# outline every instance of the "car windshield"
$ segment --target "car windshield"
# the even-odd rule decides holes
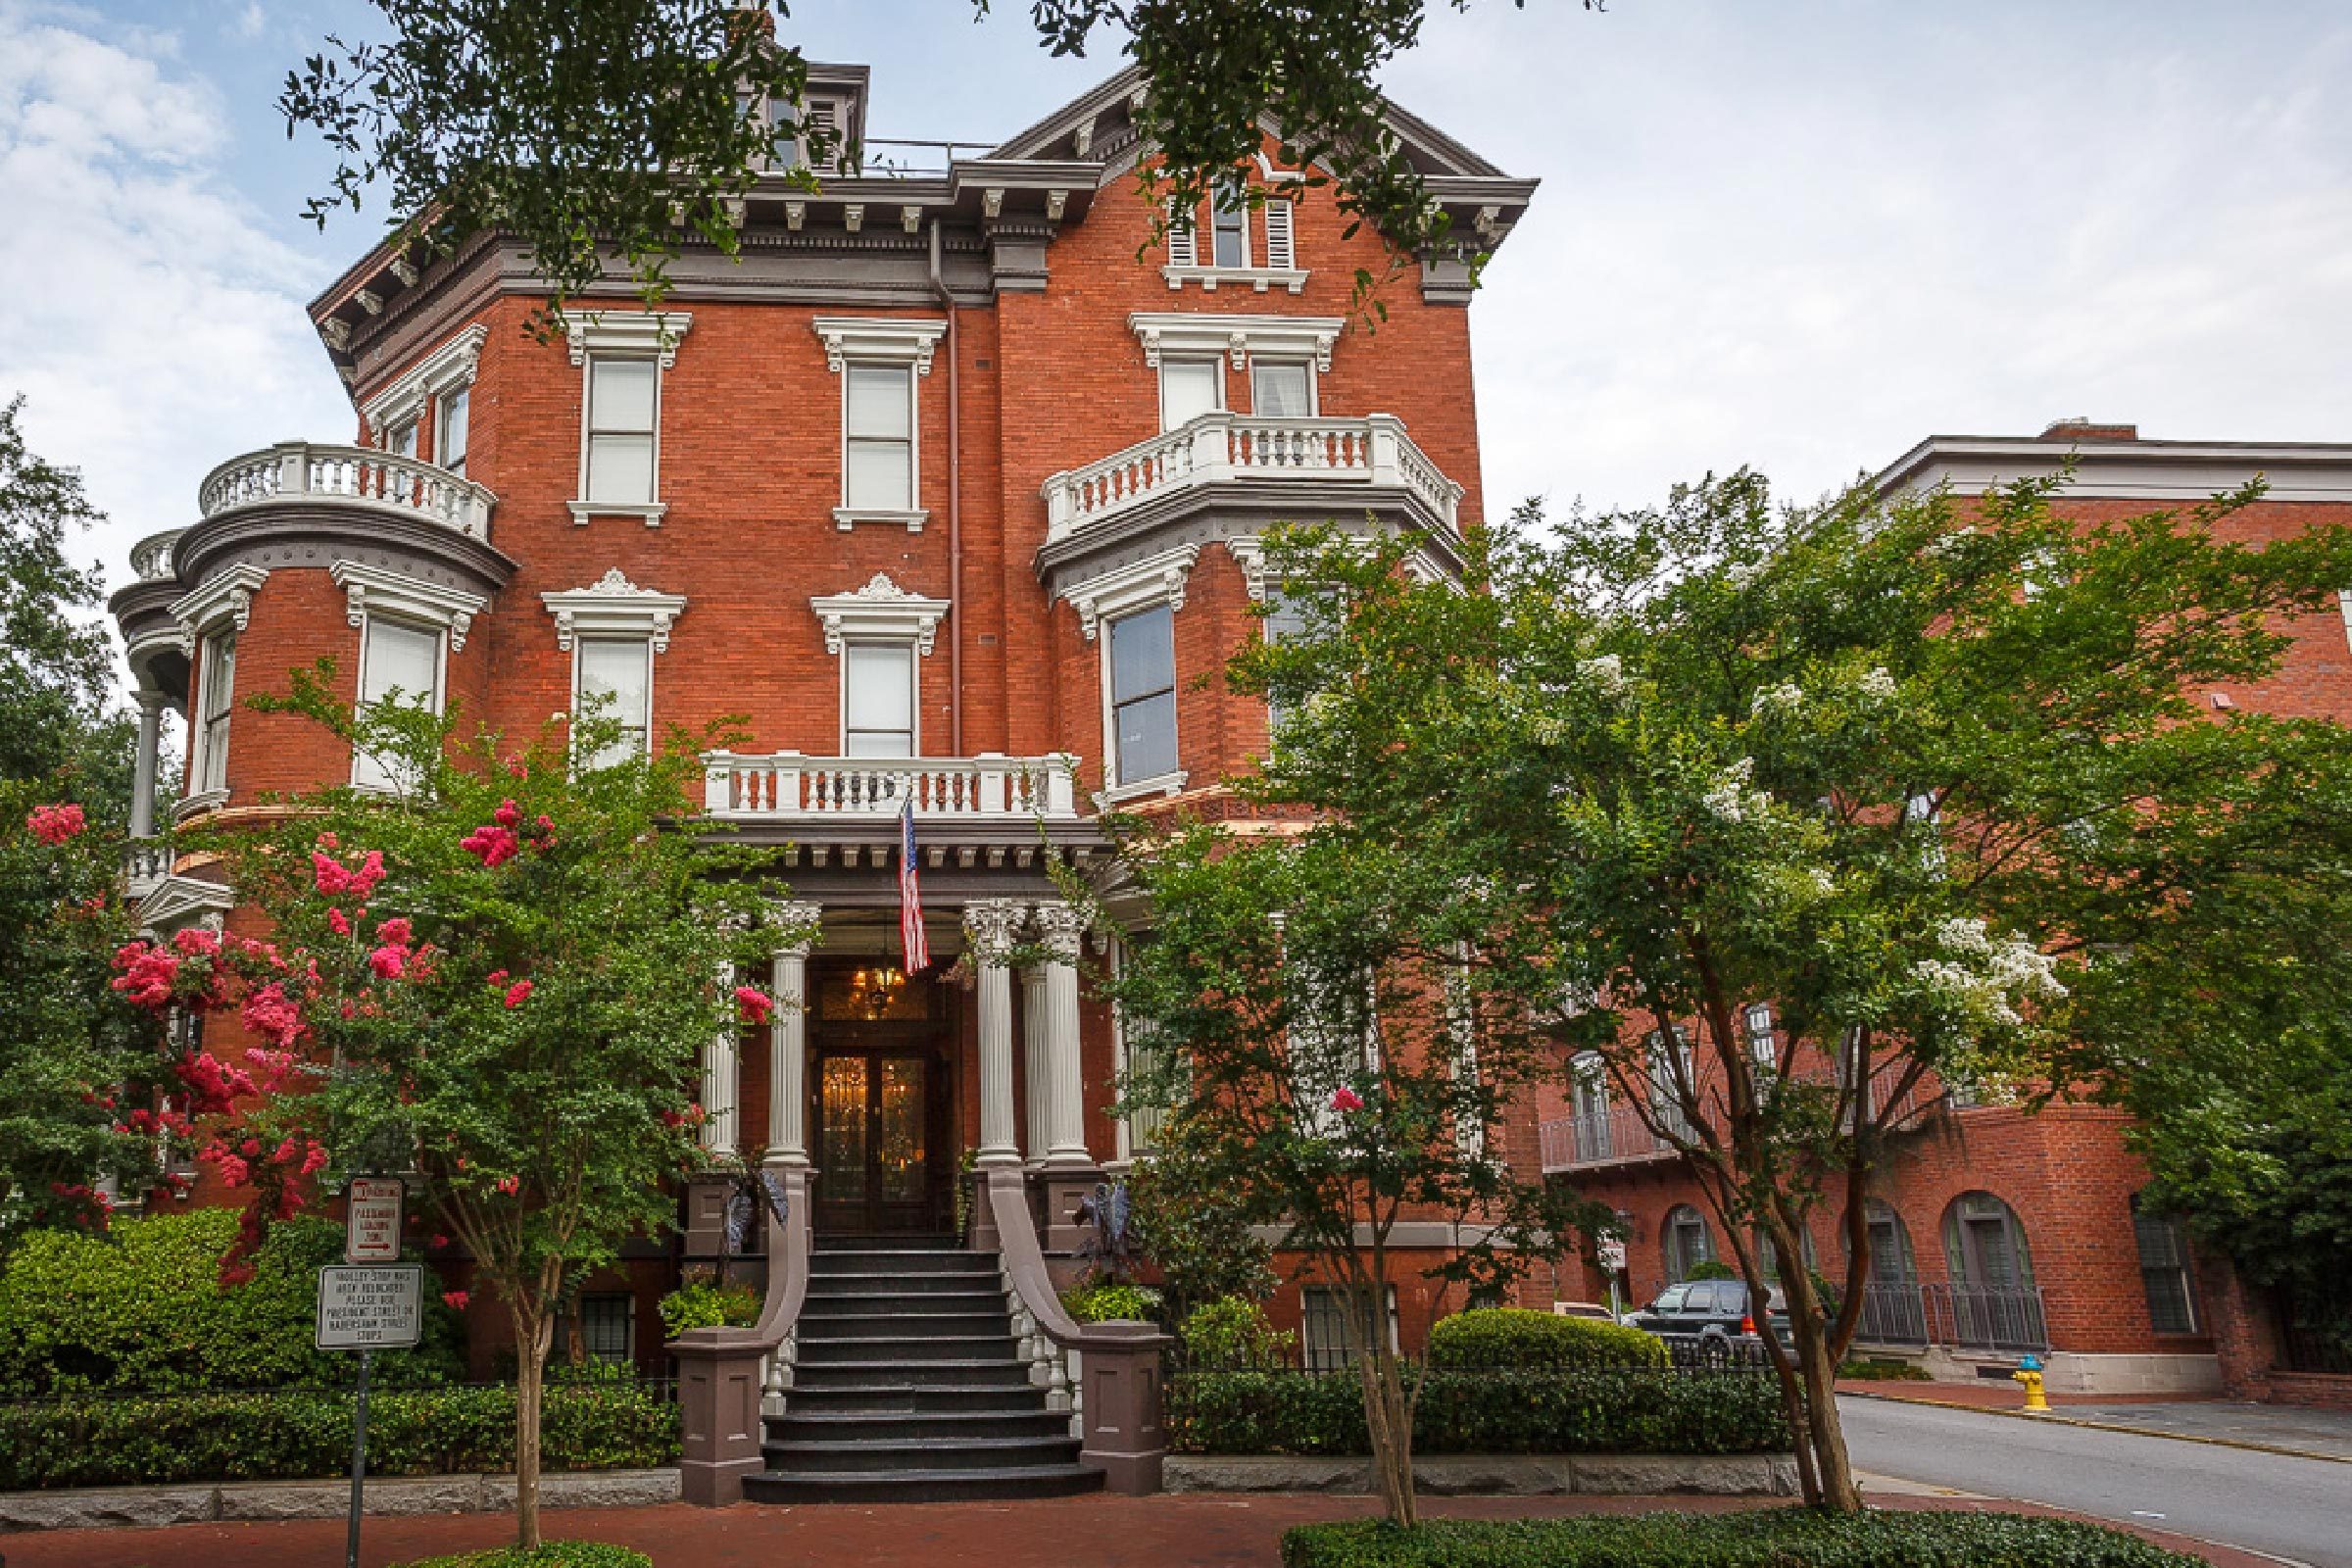
[[[1651,1310],[1659,1312],[1670,1312],[1680,1310],[1690,1290],[1689,1285],[1675,1285],[1667,1288],[1652,1303]]]

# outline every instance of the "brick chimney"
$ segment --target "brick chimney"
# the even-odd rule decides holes
[[[2095,422],[2083,416],[2057,420],[2048,425],[2038,438],[2047,441],[2081,442],[2085,441],[2134,441],[2138,439],[2135,424]]]

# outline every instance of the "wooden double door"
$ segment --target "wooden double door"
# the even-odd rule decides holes
[[[947,1019],[933,1016],[937,998],[894,998],[889,1005],[875,1006],[869,987],[849,987],[849,976],[870,974],[871,967],[818,976],[818,997],[810,1046],[814,1156],[818,1172],[813,1222],[820,1234],[944,1232],[950,1228],[956,1164],[952,1131],[952,1086]],[[899,981],[905,989],[934,990],[929,981]]]

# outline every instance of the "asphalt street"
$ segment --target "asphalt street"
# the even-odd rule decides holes
[[[2210,1542],[2230,1544],[2326,1568],[2352,1568],[2352,1463],[2296,1457],[2168,1438],[2138,1436],[1986,1413],[1843,1396],[1838,1402],[1855,1469],[1990,1496],[2025,1499],[2122,1522],[2138,1522]]]

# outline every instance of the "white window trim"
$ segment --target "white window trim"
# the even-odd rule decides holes
[[[423,709],[437,717],[443,712],[447,678],[447,659],[452,646],[451,628],[408,613],[387,612],[377,605],[355,611],[351,623],[360,630],[360,656],[357,662],[355,692],[364,693],[367,688],[370,621],[377,620],[430,633],[435,639],[432,688]],[[404,792],[393,765],[383,765],[386,780],[362,779],[363,756],[355,744],[351,759],[349,780],[353,788],[371,794]]]
[[[563,640],[559,646],[571,652],[570,692],[571,711],[576,714],[581,701],[580,669],[582,645],[589,642],[638,643],[645,664],[645,699],[640,756],[651,756],[654,739],[654,655],[666,649],[666,636],[658,642],[649,636],[641,637],[618,631],[595,631]],[[594,766],[594,759],[588,759],[581,765]]]
[[[659,526],[668,505],[661,500],[662,414],[663,374],[674,366],[678,346],[691,326],[691,315],[675,312],[596,313],[574,316],[566,325],[570,364],[582,370],[576,498],[567,505],[574,524],[583,524],[598,515],[640,517],[647,527]],[[587,500],[592,362],[597,357],[647,359],[655,364],[652,429],[654,501],[646,503],[600,503]]]
[[[828,370],[843,379],[840,427],[841,495],[844,502],[832,511],[837,527],[847,532],[859,522],[882,522],[903,526],[910,533],[921,532],[929,513],[918,505],[905,509],[853,508],[847,505],[849,421],[846,370],[851,364],[911,366],[913,372],[908,378],[909,499],[919,503],[921,492],[921,445],[919,381],[930,374],[935,347],[948,330],[945,318],[818,317],[810,322],[825,351]]]
[[[1195,220],[1192,263],[1168,262],[1160,270],[1170,291],[1179,293],[1187,283],[1195,283],[1205,293],[1214,293],[1221,284],[1236,286],[1246,285],[1259,294],[1279,285],[1293,295],[1302,293],[1310,272],[1301,268],[1276,269],[1256,264],[1225,269],[1200,261],[1201,242],[1205,237],[1208,257],[1214,257],[1213,213],[1211,226],[1204,232]],[[1252,231],[1262,232],[1262,224],[1250,224],[1250,209],[1244,208],[1244,252],[1252,264],[1260,259],[1260,248],[1253,243]],[[1299,179],[1302,175],[1268,172],[1269,179]],[[1296,212],[1294,208],[1293,257],[1297,256]]]
[[[1309,360],[1319,373],[1330,371],[1334,347],[1347,326],[1346,318],[1250,314],[1139,313],[1129,315],[1129,325],[1141,341],[1147,367],[1157,369],[1163,353],[1189,356],[1227,353],[1233,368],[1247,370],[1253,355],[1263,354],[1270,358]]]
[[[486,326],[475,322],[455,334],[361,408],[367,426],[388,444],[390,432],[401,424],[420,417],[425,404],[472,383],[476,377],[479,356],[489,334]],[[441,453],[436,439],[434,460],[437,464]]]
[[[1255,409],[1256,397],[1254,370],[1260,361],[1270,366],[1292,364],[1305,367],[1309,408],[1304,417],[1320,418],[1320,377],[1318,362],[1310,355],[1289,356],[1269,352],[1263,353],[1252,352],[1250,372],[1251,418],[1278,416],[1261,414]]]
[[[1110,781],[1118,766],[1110,639],[1100,632],[1110,622],[1165,602],[1172,616],[1184,608],[1187,582],[1200,547],[1189,544],[1163,551],[1077,587],[1062,590],[1079,612],[1084,637],[1100,643],[1099,681],[1106,784],[1096,797],[1098,805],[1106,806],[1154,795],[1173,796],[1185,788],[1190,771],[1183,768],[1142,779]],[[1175,735],[1181,757],[1181,718]]]
[[[220,739],[222,784],[186,792],[174,808],[174,819],[225,803],[231,793],[225,781],[226,739],[233,731],[235,642],[243,620],[225,626],[217,620],[196,636],[195,647],[200,650],[208,640],[223,643],[229,670],[227,709]],[[190,690],[190,783],[201,783],[209,773],[214,746],[208,733],[209,713],[204,687],[212,678],[214,655],[208,650],[197,663]]]
[[[487,598],[350,560],[340,560],[330,565],[330,577],[346,591],[348,624],[364,630],[366,617],[372,612],[433,627],[447,633],[449,652],[463,651],[469,633],[471,618],[487,610]]]
[[[542,604],[555,618],[559,650],[569,652],[580,637],[619,640],[633,638],[646,639],[655,654],[666,651],[672,626],[687,605],[687,597],[637,586],[615,565],[594,584],[581,589],[541,592]]]
[[[242,562],[210,578],[170,606],[168,613],[180,629],[178,640],[183,653],[193,656],[198,640],[226,618],[240,634],[247,628],[253,597],[269,578],[268,569]]]
[[[913,642],[920,658],[931,655],[938,624],[950,610],[950,601],[916,594],[900,587],[885,572],[877,571],[863,586],[854,592],[810,598],[810,607],[822,624],[827,652],[839,659],[847,641],[886,642]]]
[[[909,715],[909,760],[923,758],[920,690],[920,661],[929,653],[929,643],[906,636],[844,636],[837,658],[837,734],[838,756],[851,758],[850,737],[849,653],[855,647],[906,648],[913,650],[907,663]],[[858,759],[867,762],[888,762],[894,759],[882,757]]]

